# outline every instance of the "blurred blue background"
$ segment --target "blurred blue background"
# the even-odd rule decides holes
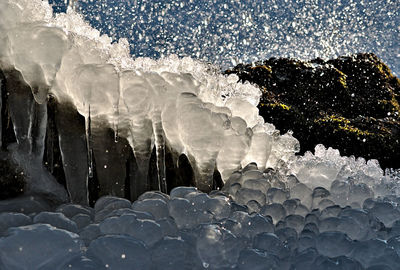
[[[400,71],[400,0],[272,0],[192,0],[182,1],[108,0],[77,0],[75,4],[78,11],[96,28],[117,40],[122,37],[128,38],[131,45],[131,52],[134,57],[143,56],[157,58],[163,55],[174,54],[181,56],[189,56],[213,63],[224,69],[232,66],[239,62],[250,62],[273,57],[293,57],[303,59],[311,59],[317,57],[329,58],[359,52],[373,52],[383,59],[398,76]],[[65,12],[69,0],[49,0],[56,12]]]

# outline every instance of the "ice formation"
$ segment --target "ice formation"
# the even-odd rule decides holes
[[[60,205],[55,209],[40,197],[27,196],[0,202],[0,269],[31,269],[32,265],[41,269],[338,269],[381,269],[396,270],[400,264],[400,171],[394,170],[382,171],[377,161],[342,157],[337,150],[318,145],[314,152],[294,157],[298,144],[290,133],[280,136],[272,126],[262,121],[256,108],[260,91],[251,85],[237,83],[237,76],[223,77],[212,67],[189,58],[179,59],[175,55],[155,61],[147,58],[132,59],[129,55],[126,40],[111,44],[109,39],[90,27],[73,11],[53,16],[48,4],[39,0],[1,0],[0,6],[0,67],[7,79],[8,102],[18,144],[10,149],[14,156],[33,176],[40,176],[36,184],[66,197],[48,171],[40,166],[44,153],[44,141],[49,95],[56,97],[58,114],[55,118],[68,188],[72,201],[85,203],[87,193],[86,178],[97,171],[110,186],[109,190],[118,194],[118,181],[126,168],[119,162],[127,155],[121,138],[126,138],[135,155],[142,180],[146,178],[152,147],[156,144],[159,190],[165,190],[165,150],[169,147],[174,154],[186,153],[194,167],[198,187],[177,187],[168,194],[157,192],[146,192],[132,203],[126,199],[110,196],[101,197],[93,207],[69,203]],[[204,193],[199,190],[209,191],[215,164],[226,182],[222,190]],[[83,129],[76,125],[79,121],[74,109],[86,118]],[[111,127],[115,132],[110,135],[104,127]]]
[[[374,164],[359,160],[351,164],[354,170],[344,170],[334,173],[337,164],[348,158],[338,158],[331,150],[318,146],[315,154],[308,153],[295,166],[306,163],[311,177],[327,187],[312,187],[303,171],[300,178],[273,170],[262,171],[253,163],[232,174],[221,191],[216,191],[206,194],[193,187],[176,187],[169,195],[159,192],[145,192],[133,203],[125,199],[109,196],[100,198],[93,208],[74,204],[63,204],[51,212],[45,202],[30,196],[0,202],[0,269],[30,269],[33,264],[48,269],[241,269],[288,269],[381,269],[396,270],[400,264],[400,244],[399,171],[393,171],[389,179]],[[379,193],[379,185],[385,185],[386,194]],[[322,168],[318,174],[326,176],[317,178],[314,168]],[[19,205],[30,205],[19,210]],[[372,174],[376,178],[371,182]]]
[[[20,118],[36,113],[41,126],[45,127],[45,106],[49,96],[54,96],[58,103],[71,104],[86,120],[86,139],[88,152],[89,176],[93,174],[91,136],[108,126],[114,129],[116,142],[119,137],[127,138],[136,158],[142,182],[146,182],[151,150],[156,146],[159,185],[161,190],[166,191],[165,180],[165,147],[176,153],[175,163],[180,153],[186,154],[194,168],[196,186],[203,191],[210,191],[212,187],[212,176],[216,165],[224,181],[234,171],[251,162],[256,162],[261,169],[280,166],[291,158],[298,149],[298,141],[289,134],[280,137],[272,125],[266,124],[258,114],[259,90],[250,84],[239,84],[237,76],[220,76],[215,68],[189,58],[180,59],[175,56],[154,60],[147,58],[132,59],[129,54],[127,40],[112,44],[108,36],[100,36],[98,31],[92,28],[76,13],[70,9],[67,14],[53,15],[49,5],[39,0],[31,1],[1,1],[1,68],[7,75],[20,72],[24,81],[30,88],[36,103],[30,100],[32,111],[13,117],[18,143],[28,139],[26,148],[32,153],[36,149],[39,160],[43,153],[43,134],[25,134],[26,127],[33,124]],[[68,183],[78,176],[65,167]],[[71,159],[63,146],[61,142],[64,160]],[[70,139],[61,134],[61,141]],[[26,97],[31,96],[25,91]]]

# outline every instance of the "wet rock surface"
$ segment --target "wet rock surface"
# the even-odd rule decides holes
[[[307,62],[284,58],[274,58],[253,64],[239,65],[231,70],[226,70],[226,74],[237,74],[241,81],[248,81],[259,86],[262,91],[262,98],[258,108],[265,121],[273,124],[282,132],[292,130],[296,138],[300,141],[301,153],[314,149],[315,145],[319,143],[338,149],[343,155],[377,159],[383,168],[399,168],[400,152],[400,108],[399,104],[400,90],[400,80],[392,74],[389,68],[375,54],[358,54],[351,56],[347,56],[327,61],[317,59]]]

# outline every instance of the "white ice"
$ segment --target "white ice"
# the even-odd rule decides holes
[[[156,60],[145,58],[134,59],[130,57],[126,39],[111,45],[111,39],[92,28],[77,14],[70,9],[67,14],[53,15],[51,9],[46,2],[40,0],[28,1],[23,0],[13,1],[6,0],[1,3],[2,18],[0,22],[1,39],[0,66],[3,70],[17,69],[31,88],[35,100],[39,103],[46,102],[48,95],[54,95],[60,103],[71,102],[82,116],[90,117],[91,129],[104,125],[104,121],[120,136],[126,137],[133,148],[137,160],[145,175],[153,144],[161,151],[157,152],[160,178],[166,177],[162,171],[164,147],[169,147],[178,154],[185,153],[194,167],[197,186],[202,190],[210,190],[212,174],[216,165],[224,181],[234,171],[251,162],[256,162],[260,168],[280,166],[291,159],[298,148],[298,142],[289,133],[280,138],[272,125],[266,124],[258,114],[257,106],[260,96],[259,89],[249,84],[238,83],[238,77],[234,75],[226,76],[218,74],[217,68],[189,58],[179,59],[176,55]]]

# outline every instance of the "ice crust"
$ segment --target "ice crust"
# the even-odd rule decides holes
[[[156,145],[158,162],[158,174],[161,184],[165,177],[164,160],[165,147],[172,149],[174,153],[187,155],[194,168],[196,186],[205,191],[211,191],[213,171],[216,165],[224,181],[234,171],[251,162],[256,162],[260,168],[280,166],[293,157],[298,148],[298,141],[289,134],[280,137],[273,126],[264,122],[256,106],[261,98],[259,89],[247,83],[239,83],[236,75],[224,76],[220,74],[216,67],[188,58],[179,59],[176,55],[156,60],[145,58],[132,59],[129,53],[127,41],[122,39],[117,43],[111,44],[111,39],[106,36],[100,36],[99,32],[83,21],[82,17],[70,9],[66,14],[53,15],[50,7],[45,1],[5,0],[0,4],[1,11],[0,30],[2,34],[0,49],[0,67],[5,71],[15,69],[21,72],[23,79],[30,87],[35,100],[40,104],[46,103],[49,95],[55,96],[59,103],[71,103],[86,120],[87,137],[93,131],[106,125],[114,129],[118,136],[127,138],[133,150],[144,179],[147,175],[148,163],[154,143]]]

